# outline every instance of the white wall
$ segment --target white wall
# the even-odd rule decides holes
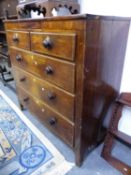
[[[78,0],[81,6],[81,13],[86,13],[100,15],[122,16],[126,16],[131,17],[131,0]],[[130,26],[129,34],[128,38],[128,42],[127,46],[125,59],[124,66],[121,83],[120,92],[131,92],[131,48],[131,24]],[[122,131],[123,131],[129,135],[131,135],[131,115],[126,115],[126,118],[124,115],[124,118],[120,121],[119,125],[119,129]],[[130,124],[130,128],[129,130],[129,126]],[[128,129],[127,131],[127,127],[128,125]]]
[[[121,16],[131,16],[131,0],[78,0],[81,5],[81,13],[86,13],[102,15],[106,15]]]
[[[124,67],[123,72],[121,84],[120,92],[125,92],[123,91],[127,92],[131,92],[131,26],[130,24],[130,28],[129,32],[127,45],[125,59]]]

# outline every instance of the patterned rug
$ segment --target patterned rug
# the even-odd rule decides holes
[[[11,100],[0,90],[0,175],[63,175],[67,173],[73,166],[74,165],[68,162],[67,162],[57,149],[50,142],[27,118]]]

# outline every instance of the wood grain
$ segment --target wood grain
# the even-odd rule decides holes
[[[15,46],[16,47],[25,49],[30,50],[30,45],[29,32],[21,31],[7,31],[6,33],[7,35],[7,39],[10,46]],[[17,39],[17,41],[14,40],[15,36]]]
[[[54,56],[61,59],[63,58],[64,59],[72,61],[75,59],[75,52],[76,40],[76,36],[74,32],[74,34],[70,33],[66,33],[46,32],[41,33],[31,32],[31,50],[36,52],[49,55]],[[45,46],[44,47],[44,42],[48,41],[47,42],[51,41],[50,42],[50,46],[51,45],[49,48]]]
[[[21,87],[26,90],[28,89],[28,90],[31,94],[45,103],[51,107],[59,113],[63,114],[66,117],[72,121],[74,121],[74,108],[75,96],[64,91],[56,86],[55,86],[51,84],[46,81],[40,79],[36,77],[31,74],[21,70],[21,69],[18,68],[13,66],[13,73],[16,83],[19,87]]]
[[[17,87],[17,94],[18,92],[20,102],[24,107],[25,108],[29,109],[31,112],[33,114],[45,125],[50,129],[51,129],[53,133],[54,133],[64,140],[68,145],[72,147],[73,146],[73,142],[74,128],[73,124],[70,123],[59,115],[59,114],[52,110],[51,109],[51,108],[43,103],[38,99],[34,97],[33,97],[28,93],[21,88],[19,87]],[[55,121],[53,124],[52,120],[56,120]],[[24,100],[27,99],[29,100]]]
[[[26,89],[26,87],[32,88],[31,93],[27,90],[30,96],[34,95],[31,99],[35,98],[37,96],[38,100],[41,101],[51,108],[50,110],[58,114],[60,119],[63,119],[74,125],[73,130],[69,128],[70,136],[66,130],[62,131],[63,122],[60,125],[61,130],[56,130],[62,133],[60,137],[62,137],[73,145],[73,149],[75,153],[76,164],[80,166],[85,156],[86,151],[88,153],[100,143],[104,138],[106,132],[103,123],[107,115],[109,109],[116,96],[119,91],[120,86],[128,34],[130,21],[130,18],[112,17],[94,15],[85,15],[76,15],[61,17],[56,17],[40,19],[25,19],[21,20],[5,21],[6,30],[9,30],[9,26],[14,26],[19,31],[25,31],[29,32],[29,46],[31,43],[31,50],[27,51],[28,47],[24,49],[19,49],[18,46],[10,46],[10,53],[13,66],[26,71],[28,75],[33,74],[28,78],[29,84],[25,82],[19,83],[16,79],[19,91],[20,86]],[[52,104],[46,99],[47,95],[47,90],[44,96],[41,90],[43,86],[53,92],[56,91],[60,101],[57,103]],[[37,104],[35,109],[34,101],[33,103],[32,101],[29,110],[33,110],[37,116],[38,111]],[[32,78],[38,80],[32,86]],[[41,121],[46,124],[46,122],[40,114]],[[19,75],[15,75],[16,78],[23,78]],[[23,58],[18,57],[16,58],[17,55]]]
[[[49,57],[31,53],[32,52],[27,52],[23,50],[13,49],[11,47],[10,51],[11,59],[13,64],[22,68],[36,75],[44,80],[48,80],[47,81],[56,85],[72,93],[74,93],[75,89],[75,64],[64,61],[60,61],[60,60]],[[17,61],[16,58],[19,54],[22,58],[22,61]],[[48,68],[48,67],[52,69],[52,73],[47,73],[46,69]]]

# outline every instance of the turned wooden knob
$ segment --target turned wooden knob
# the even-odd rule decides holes
[[[26,77],[22,77],[21,79],[20,77],[20,82],[24,82],[26,79]]]
[[[53,68],[51,66],[47,66],[45,69],[46,74],[53,74]]]
[[[56,118],[53,117],[48,120],[50,121],[48,121],[51,126],[54,126],[55,125],[57,121]]]
[[[42,42],[43,46],[47,49],[51,49],[53,45],[52,41],[51,41],[50,37],[46,37],[44,41]]]
[[[48,96],[47,94],[49,100],[54,100],[56,98],[56,94],[52,92],[48,92]]]
[[[17,61],[22,61],[22,56],[21,55],[17,55],[16,58]]]
[[[28,102],[29,101],[29,97],[25,97],[23,100],[24,102]]]
[[[14,34],[12,39],[14,43],[15,42],[19,42],[19,39],[17,34]]]

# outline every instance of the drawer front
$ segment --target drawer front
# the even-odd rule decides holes
[[[52,57],[41,56],[37,54],[33,54],[30,52],[26,52],[14,49],[10,49],[11,60],[14,65],[21,67],[21,68],[30,72],[45,80],[58,86],[72,93],[74,93],[75,69],[75,64],[66,62],[67,61],[61,61],[56,59],[50,58]]]
[[[31,29],[35,29],[41,30],[40,27],[41,29],[41,25],[40,22],[30,21],[29,23],[22,21],[20,22],[22,23],[16,22],[11,22],[13,21],[9,22],[5,22],[5,26],[6,30],[25,30],[23,29],[27,30]]]
[[[7,39],[10,46],[14,46],[20,48],[27,49],[25,50],[30,50],[30,45],[29,32],[21,31],[22,32],[18,31],[7,31]]]
[[[45,125],[54,133],[61,138],[68,144],[72,147],[73,147],[74,128],[74,127],[75,126],[63,118],[55,112],[53,111],[43,103],[36,98],[31,96],[21,88],[19,87],[17,87],[17,90],[20,102],[24,107],[24,108],[28,108],[30,111],[32,113]]]
[[[57,58],[61,58],[72,61],[74,60],[75,54],[76,36],[75,34],[69,34],[45,33],[40,33],[32,32],[31,35],[31,50],[36,52],[53,56],[56,56]]]
[[[4,25],[6,30],[18,30],[19,26],[18,28],[18,23],[11,23],[5,22]]]
[[[74,95],[69,94],[53,85],[45,81],[43,81],[37,78],[31,74],[21,70],[15,67],[13,67],[13,72],[16,83],[18,86],[23,88],[29,91],[29,93],[41,100],[43,101],[58,112],[60,113],[72,121],[74,120]],[[34,85],[35,83],[35,87]]]

